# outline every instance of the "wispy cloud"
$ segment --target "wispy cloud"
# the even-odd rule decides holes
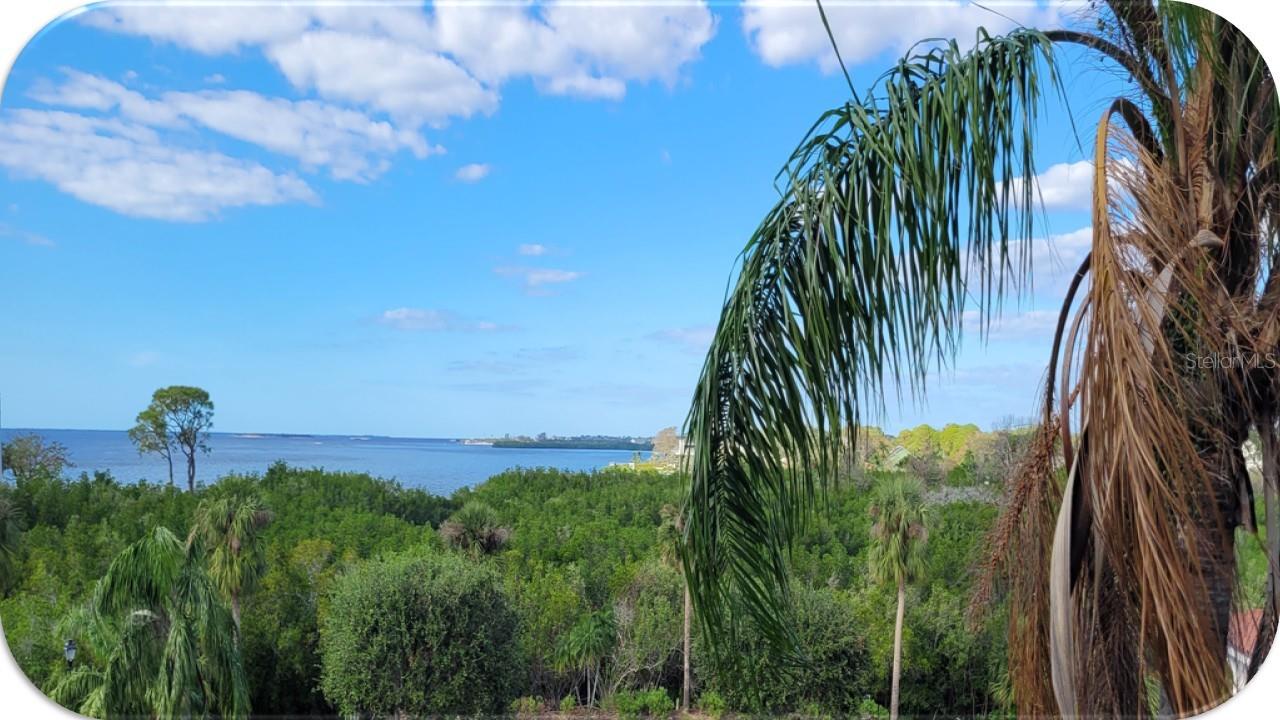
[[[476,183],[488,176],[491,170],[491,166],[483,163],[472,163],[461,166],[455,173],[455,178],[460,181],[466,183]]]
[[[256,162],[238,159],[217,152],[184,149],[166,144],[153,129],[140,124],[58,111],[15,109],[0,121],[0,165],[20,177],[38,178],[81,200],[135,217],[192,222],[212,219],[226,208],[299,202],[318,203],[318,198],[308,185],[292,173],[279,174]]]
[[[56,243],[52,240],[40,234],[23,230],[4,223],[0,223],[0,237],[10,238],[18,241],[30,246],[51,248],[56,247]]]
[[[582,272],[557,269],[514,266],[501,266],[493,269],[495,273],[502,276],[519,279],[522,283],[527,294],[536,295],[546,295],[552,292],[548,287],[575,281],[583,276]]]
[[[563,393],[570,396],[590,398],[593,402],[624,407],[664,405],[675,399],[687,399],[692,389],[684,387],[661,386],[641,383],[609,382],[602,382],[597,384],[566,388]]]
[[[379,323],[399,330],[410,331],[442,332],[447,331],[478,332],[491,332],[503,329],[504,327],[492,322],[468,320],[448,311],[433,309],[402,307],[384,311],[378,318]]]
[[[449,363],[446,368],[449,372],[507,376],[536,372],[545,372],[550,368],[562,365],[579,357],[578,351],[569,345],[548,347],[521,348],[513,352],[504,354],[492,353],[485,357],[454,361]]]
[[[987,330],[987,339],[1005,341],[1019,341],[1023,340],[1040,341],[1052,335],[1058,319],[1058,312],[1046,310],[1030,310],[1021,312],[1004,313],[998,317],[992,318]],[[977,334],[980,330],[981,319],[978,311],[970,310],[965,312],[963,317],[966,333]]]
[[[539,244],[520,244],[517,249],[518,254],[522,256],[541,256],[548,253],[548,249],[546,246]]]
[[[135,368],[144,368],[153,366],[159,362],[160,358],[160,354],[154,351],[141,351],[133,354],[127,358],[127,364]]]
[[[1057,293],[1065,289],[1071,278],[1092,247],[1092,227],[1085,227],[1073,231],[1035,240],[1033,245],[1032,260],[1035,288],[1037,292]]]
[[[679,346],[684,351],[695,354],[705,353],[712,341],[715,331],[715,327],[710,325],[699,325],[686,327],[662,329],[649,335],[650,339]]]
[[[421,159],[444,150],[428,144],[419,132],[397,128],[387,121],[375,120],[363,112],[320,101],[285,99],[242,90],[207,90],[199,92],[167,92],[151,98],[114,81],[88,73],[67,69],[64,83],[39,83],[30,95],[46,105],[100,112],[114,111],[119,118],[162,130],[185,130],[203,128],[295,159],[308,169],[326,168],[334,179],[367,182],[386,170],[392,155],[406,150]]]

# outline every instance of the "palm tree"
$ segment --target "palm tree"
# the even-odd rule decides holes
[[[241,625],[241,599],[254,588],[267,569],[260,534],[272,520],[272,514],[257,496],[234,490],[224,495],[205,499],[197,506],[187,544],[207,553],[208,571],[218,589],[229,599],[233,621],[238,639]]]
[[[220,716],[226,718],[245,718],[249,712],[248,689],[231,617],[199,557],[162,526],[120,552],[98,583],[87,606],[71,614],[60,626],[87,651],[78,657],[78,666],[60,676],[51,690],[51,697],[63,705],[100,718]]]
[[[12,580],[12,567],[20,546],[22,533],[25,525],[25,518],[21,508],[8,497],[0,497],[0,593],[7,591]]]
[[[919,481],[896,475],[885,478],[877,485],[870,511],[873,521],[869,554],[870,573],[877,582],[897,587],[897,608],[895,624],[890,710],[890,720],[898,720],[902,658],[902,636],[907,584],[918,579],[924,572],[923,549],[927,539],[923,493]]]
[[[1010,669],[1020,715],[1142,715],[1144,672],[1156,675],[1168,710],[1184,716],[1214,705],[1229,692],[1224,660],[1235,573],[1234,530],[1255,525],[1241,448],[1251,427],[1262,436],[1268,524],[1277,529],[1280,497],[1280,373],[1272,360],[1280,349],[1280,130],[1274,77],[1244,33],[1209,12],[1176,2],[1109,0],[1090,4],[1094,16],[1086,29],[1019,29],[995,38],[980,29],[969,51],[952,41],[914,49],[870,90],[821,115],[780,173],[781,197],[748,241],[697,386],[686,429],[694,451],[686,537],[695,611],[713,649],[724,654],[727,622],[745,614],[784,652],[799,653],[787,615],[787,550],[830,484],[862,418],[883,410],[886,389],[922,394],[929,371],[954,359],[965,324],[984,334],[1006,300],[1028,285],[1036,226],[1035,118],[1061,86],[1058,47],[1072,45],[1131,83],[1128,93],[1109,102],[1093,136],[1093,247],[1067,290],[1050,354],[1037,458],[1011,483],[990,566],[1010,592]],[[1256,668],[1276,626],[1280,532],[1266,534],[1272,577]]]
[[[451,546],[464,550],[474,557],[496,553],[510,540],[510,530],[500,525],[497,513],[491,506],[479,501],[471,500],[438,527],[440,534]]]
[[[609,608],[588,613],[580,617],[568,634],[563,637],[561,647],[557,649],[557,663],[561,670],[583,670],[587,684],[585,704],[590,705],[594,703],[600,690],[603,661],[609,654],[615,644],[617,632],[614,614]]]
[[[680,556],[679,550],[684,530],[684,517],[682,512],[674,506],[667,504],[660,509],[661,523],[659,528],[660,546],[664,564],[679,568]],[[682,658],[683,666],[681,700],[681,710],[688,712],[690,708],[691,680],[691,629],[692,603],[687,576],[683,576],[684,586],[683,594],[684,600],[682,638]]]

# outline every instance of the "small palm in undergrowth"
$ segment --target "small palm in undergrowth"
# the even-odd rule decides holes
[[[900,679],[902,664],[902,637],[907,584],[920,578],[924,571],[923,552],[927,541],[926,512],[920,481],[900,476],[884,478],[876,487],[870,513],[874,523],[871,529],[872,540],[869,551],[869,564],[872,577],[880,583],[897,587],[897,609],[895,622],[890,719],[895,720],[898,716]]]

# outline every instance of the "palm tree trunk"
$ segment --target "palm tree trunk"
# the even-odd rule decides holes
[[[690,590],[686,581],[684,592],[683,642],[682,710],[687,713],[690,709],[691,677],[690,649],[691,643],[691,623],[692,607]]]
[[[902,634],[904,618],[905,598],[905,584],[901,579],[898,583],[897,608],[894,636],[894,648],[891,687],[890,714],[890,720],[897,720],[899,715],[899,696],[902,650]]]
[[[1265,549],[1268,558],[1267,593],[1262,616],[1248,670],[1248,677],[1252,679],[1269,653],[1277,628],[1277,620],[1280,616],[1280,577],[1277,573],[1280,568],[1280,497],[1280,469],[1277,465],[1277,455],[1280,451],[1276,444],[1274,421],[1270,416],[1257,422],[1259,433],[1262,456],[1264,495]]]

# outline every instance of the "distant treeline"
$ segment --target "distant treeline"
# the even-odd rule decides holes
[[[579,436],[568,438],[506,438],[493,440],[493,447],[502,448],[535,448],[646,451],[652,450],[654,444],[649,440],[638,442],[630,438],[603,436]]]

